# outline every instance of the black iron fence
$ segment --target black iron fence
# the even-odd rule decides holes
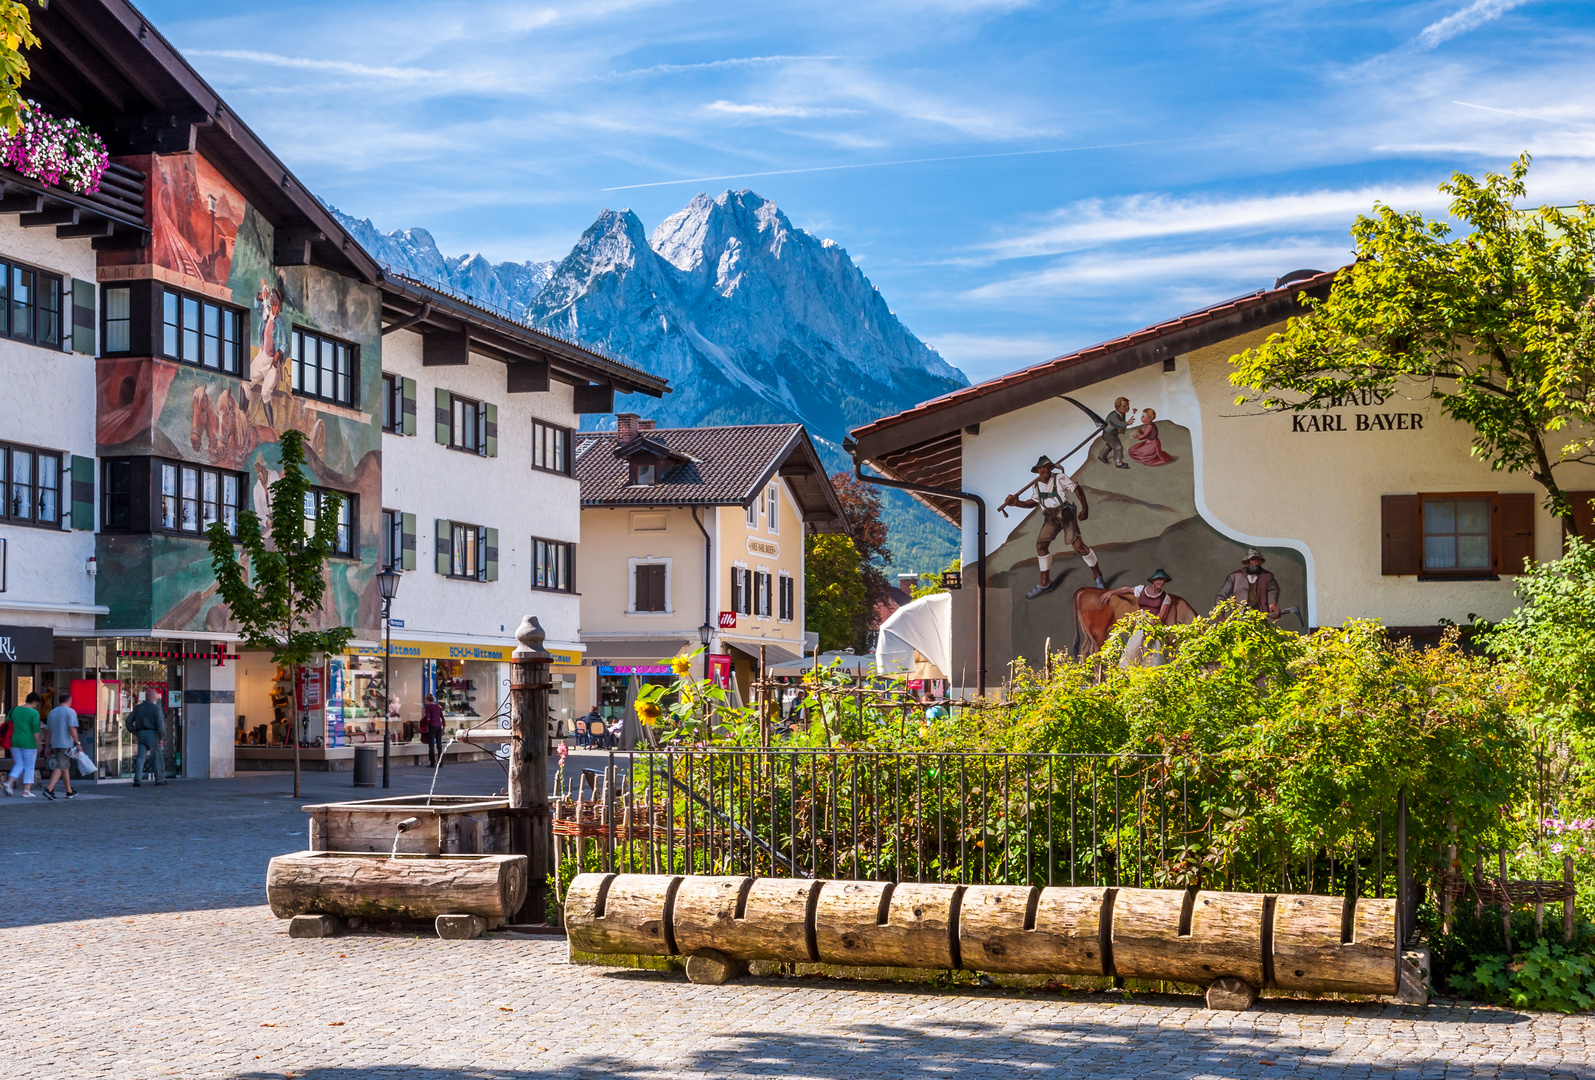
[[[905,752],[804,749],[712,748],[610,752],[605,768],[567,776],[556,793],[554,827],[562,881],[582,870],[835,878],[978,884],[1090,885],[1397,896],[1399,879],[1398,840],[1405,831],[1396,806],[1365,812],[1362,826],[1341,832],[1333,843],[1290,833],[1203,762],[1143,755]]]

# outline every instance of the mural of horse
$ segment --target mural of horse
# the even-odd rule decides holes
[[[1073,602],[1076,624],[1076,636],[1072,651],[1077,659],[1095,654],[1101,648],[1116,621],[1139,609],[1134,599],[1123,596],[1112,596],[1104,606],[1100,599],[1106,590],[1085,586],[1075,591]],[[1170,593],[1172,604],[1167,621],[1173,624],[1189,624],[1196,619],[1197,613],[1185,599]]]

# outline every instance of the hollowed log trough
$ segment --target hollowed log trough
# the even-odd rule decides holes
[[[686,969],[716,983],[740,973],[750,961],[953,970],[1015,974],[1092,976],[1183,982],[1206,987],[1213,1007],[1244,1008],[1266,987],[1292,991],[1389,995],[1397,993],[1400,963],[1393,900],[1179,890],[959,885],[589,873],[576,876],[567,893],[565,919],[571,950],[590,954],[701,957]]]
[[[520,855],[397,855],[356,852],[304,851],[272,858],[267,873],[267,899],[274,916],[291,921],[291,936],[325,936],[340,931],[348,918],[380,920],[432,920],[441,938],[470,938],[509,920],[525,900],[527,885],[527,857]]]

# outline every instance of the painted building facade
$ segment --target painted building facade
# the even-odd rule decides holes
[[[1332,274],[1307,277],[957,392],[854,431],[856,457],[889,477],[941,490],[919,497],[962,528],[963,588],[955,598],[955,666],[975,667],[980,541],[976,503],[956,492],[984,499],[987,685],[999,684],[1014,657],[1039,658],[1047,646],[1089,653],[1102,635],[1106,610],[1142,602],[1138,596],[1101,600],[1096,571],[1109,590],[1146,586],[1159,570],[1170,576],[1166,591],[1185,601],[1191,613],[1206,613],[1223,596],[1249,596],[1292,630],[1372,617],[1417,640],[1436,639],[1443,623],[1502,617],[1513,608],[1514,579],[1526,558],[1551,559],[1561,550],[1561,525],[1541,506],[1542,494],[1527,476],[1493,472],[1470,453],[1471,430],[1443,416],[1421,386],[1398,386],[1391,395],[1363,395],[1332,408],[1290,414],[1237,404],[1229,359],[1283,327],[1305,289],[1326,290]],[[1036,466],[1043,455],[1061,466],[1079,492],[1060,491],[1074,509],[1064,528],[1047,528],[1049,512],[1035,497]],[[1071,539],[1075,534],[1098,565],[1095,571]],[[1581,480],[1569,470],[1561,482],[1577,488]],[[1041,587],[1043,559],[1052,581]]]

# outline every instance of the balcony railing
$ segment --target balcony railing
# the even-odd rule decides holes
[[[96,249],[140,247],[147,243],[149,232],[146,213],[146,174],[114,162],[108,165],[96,192],[75,192],[43,184],[8,169],[0,169],[0,214],[17,214],[23,228],[55,227],[59,239],[91,238]]]

